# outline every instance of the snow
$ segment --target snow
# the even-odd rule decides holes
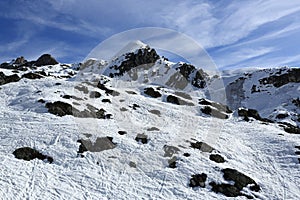
[[[165,96],[179,91],[169,86],[161,89],[162,97],[155,99],[142,94],[145,87],[166,86],[166,81],[175,71],[172,66],[157,62],[151,69],[139,73],[140,79],[128,82],[128,75],[118,78],[103,77],[101,73],[108,66],[108,62],[95,60],[74,78],[68,79],[51,77],[35,80],[22,79],[18,82],[2,85],[0,91],[0,186],[0,198],[5,199],[230,199],[223,195],[212,192],[208,182],[228,183],[222,178],[222,168],[233,168],[254,179],[261,188],[261,192],[251,192],[246,188],[245,193],[255,195],[255,199],[300,199],[300,167],[295,147],[300,144],[300,136],[285,133],[277,124],[264,124],[258,121],[245,122],[233,115],[226,121],[201,114],[197,99],[205,97],[205,93],[188,86],[180,91],[190,95],[195,106],[174,105],[164,101]],[[249,99],[243,102],[245,106],[259,109],[263,116],[267,116],[272,106],[277,105],[281,114],[284,107],[279,107],[300,92],[296,86],[288,85],[279,89],[265,88],[275,97],[273,102],[265,101],[270,95],[245,92]],[[72,116],[59,117],[48,113],[44,105],[37,100],[43,99],[47,102],[62,101],[72,104],[79,110],[84,110],[89,104],[113,114],[113,119],[76,118]],[[79,144],[77,140],[82,138],[94,141],[99,137],[111,136],[117,148],[100,152],[85,152],[83,158],[77,155]],[[12,153],[15,149],[26,146],[32,147],[47,155],[52,156],[54,160],[52,164],[39,160],[24,161],[14,158]],[[205,142],[214,147],[216,152],[225,157],[226,163],[215,163],[209,159],[209,154],[190,147],[190,143],[196,140]],[[177,169],[168,168],[168,158],[164,156],[164,145],[177,146],[180,150],[177,155]],[[192,174],[205,173],[209,176],[205,188],[192,188],[188,186]],[[100,80],[102,77],[109,81],[107,86],[119,92],[118,96],[110,96],[91,84],[91,80]],[[49,66],[40,68],[59,77],[73,71],[72,66],[64,67],[58,64],[50,68]],[[249,88],[262,77],[266,76],[266,72],[257,72],[248,83],[246,80],[244,87]],[[76,86],[85,86],[89,92],[98,91],[102,96],[98,99],[89,97],[89,93],[85,93],[76,89]],[[150,140],[146,145],[135,141],[136,134],[146,134]],[[142,43],[136,42],[126,47],[126,51],[145,47]],[[145,84],[142,73],[150,75],[153,71],[163,76],[147,76],[149,81]],[[226,84],[240,75],[236,74],[227,76]],[[66,94],[76,96],[79,100],[61,98]],[[150,110],[160,110],[161,116],[153,114]],[[112,103],[104,103],[100,100],[109,98]],[[157,127],[159,131],[146,131],[152,127]],[[119,130],[127,131],[125,135],[118,135]],[[132,104],[138,104],[140,108],[132,109]],[[136,163],[136,168],[129,166],[130,162]],[[135,91],[136,96],[125,91]],[[191,153],[190,157],[183,156],[184,153]],[[241,196],[233,199],[247,199]],[[1,69],[6,75],[10,72]],[[119,111],[125,107],[128,111]]]

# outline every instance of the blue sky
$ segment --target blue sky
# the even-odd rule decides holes
[[[200,44],[208,53],[219,68],[264,67],[275,67],[284,65],[293,66],[300,66],[300,1],[260,0],[225,1],[177,0],[155,0],[149,1],[141,0],[31,0],[0,0],[0,62],[8,61],[22,55],[29,60],[37,59],[42,53],[50,53],[60,61],[65,63],[82,61],[92,49],[102,41],[117,33],[135,28],[150,27],[159,27],[171,29],[188,35]]]

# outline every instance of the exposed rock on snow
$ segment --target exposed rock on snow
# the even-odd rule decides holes
[[[192,179],[191,177],[189,185],[191,187],[200,187],[204,188],[206,186],[205,183],[207,179],[207,174],[203,173],[199,174],[192,175]]]
[[[46,160],[50,163],[54,162],[53,161],[53,158],[49,156],[44,155],[38,151],[29,147],[22,147],[17,149],[13,152],[14,156],[18,159],[22,159],[28,161],[35,159]]]
[[[0,85],[2,85],[13,82],[17,82],[21,79],[20,78],[19,76],[15,74],[13,75],[7,76],[2,72],[0,72]]]
[[[191,143],[191,147],[197,149],[198,149],[203,152],[207,152],[211,153],[214,149],[214,148],[207,144],[203,142],[198,142],[198,141],[194,143]]]
[[[225,161],[225,160],[221,155],[217,154],[211,154],[209,157],[209,159],[217,163],[224,163]]]

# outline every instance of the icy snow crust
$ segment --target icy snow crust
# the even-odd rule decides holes
[[[261,188],[261,192],[252,192],[245,188],[244,193],[254,195],[256,199],[300,199],[299,187],[300,183],[300,174],[298,158],[295,154],[295,146],[300,144],[300,136],[288,134],[275,124],[264,124],[258,121],[246,122],[234,116],[224,120],[209,117],[201,113],[198,104],[198,99],[205,96],[204,92],[195,91],[188,87],[181,91],[188,93],[192,98],[188,101],[193,102],[194,106],[175,105],[165,102],[166,95],[173,94],[175,89],[165,87],[161,91],[163,96],[157,99],[149,97],[143,93],[144,88],[150,85],[154,87],[164,84],[165,77],[153,76],[147,84],[140,80],[128,82],[126,74],[122,79],[106,78],[109,82],[110,88],[120,93],[114,97],[107,95],[101,90],[89,83],[102,78],[101,71],[110,63],[95,60],[92,64],[82,71],[79,77],[68,79],[59,79],[51,77],[35,80],[22,79],[18,82],[2,85],[0,91],[0,138],[0,195],[2,199],[230,199],[223,195],[212,192],[208,183],[212,181],[219,183],[229,183],[223,179],[221,169],[230,168],[236,169],[254,179]],[[87,104],[102,108],[113,115],[112,119],[76,118],[72,116],[59,117],[48,113],[44,105],[36,101],[40,99],[51,102],[60,100],[72,104],[79,110],[84,110]],[[98,137],[113,137],[116,148],[100,152],[85,152],[83,157],[78,156],[77,152],[79,147],[78,139],[89,138],[93,141]],[[24,161],[14,158],[12,153],[15,149],[26,146],[32,147],[47,155],[52,156],[54,160],[52,164],[39,160]],[[226,163],[215,163],[209,159],[209,154],[190,147],[190,142],[195,141],[208,141],[225,159]],[[177,146],[181,150],[176,154],[177,160],[177,168],[173,169],[168,167],[168,158],[164,157],[164,145]],[[205,188],[192,188],[188,186],[191,175],[205,173],[209,176]],[[52,68],[44,67],[46,71],[51,70],[59,76],[73,70],[71,66],[67,69],[62,69],[60,65],[56,65]],[[86,87],[89,91],[97,91],[101,93],[101,98],[89,98],[89,94],[75,89],[78,85]],[[146,144],[139,143],[135,140],[136,134],[146,134],[150,141]],[[82,100],[66,99],[61,97],[66,94],[76,96]],[[157,64],[152,68],[162,71],[162,67],[169,63]],[[221,125],[221,130],[217,133],[212,131],[216,124]],[[150,110],[160,110],[160,115],[152,114]],[[141,106],[135,110],[131,108],[133,103]],[[110,99],[112,104],[101,102],[106,98]],[[127,131],[126,135],[120,135],[117,131]],[[160,129],[155,131],[148,131],[153,127]],[[136,164],[136,168],[130,166],[131,161]],[[183,156],[184,153],[191,153],[190,157]],[[246,199],[246,197],[237,197],[233,199]],[[124,107],[128,111],[120,111]],[[85,78],[90,82],[84,83]],[[129,91],[137,93],[132,95]]]

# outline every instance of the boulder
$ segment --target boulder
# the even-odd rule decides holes
[[[221,155],[217,154],[211,154],[209,157],[209,159],[217,163],[224,163],[225,161],[225,160]]]
[[[22,159],[28,161],[32,160],[38,158],[36,159],[44,160],[48,160],[49,163],[51,163],[53,162],[53,158],[49,156],[44,155],[38,151],[32,148],[28,147],[21,147],[23,148],[19,148],[14,151],[13,154],[17,159]]]
[[[202,174],[198,174],[192,175],[192,179],[191,177],[189,185],[191,187],[200,187],[204,188],[205,187],[205,183],[207,179],[207,175],[204,173],[200,173]]]
[[[144,93],[149,96],[155,98],[161,97],[163,95],[159,94],[161,93],[157,91],[150,87],[151,88],[146,88],[144,89]]]
[[[207,152],[211,153],[214,149],[214,148],[207,144],[203,142],[198,142],[198,141],[194,143],[191,143],[191,147],[197,149],[201,150],[203,152]]]

